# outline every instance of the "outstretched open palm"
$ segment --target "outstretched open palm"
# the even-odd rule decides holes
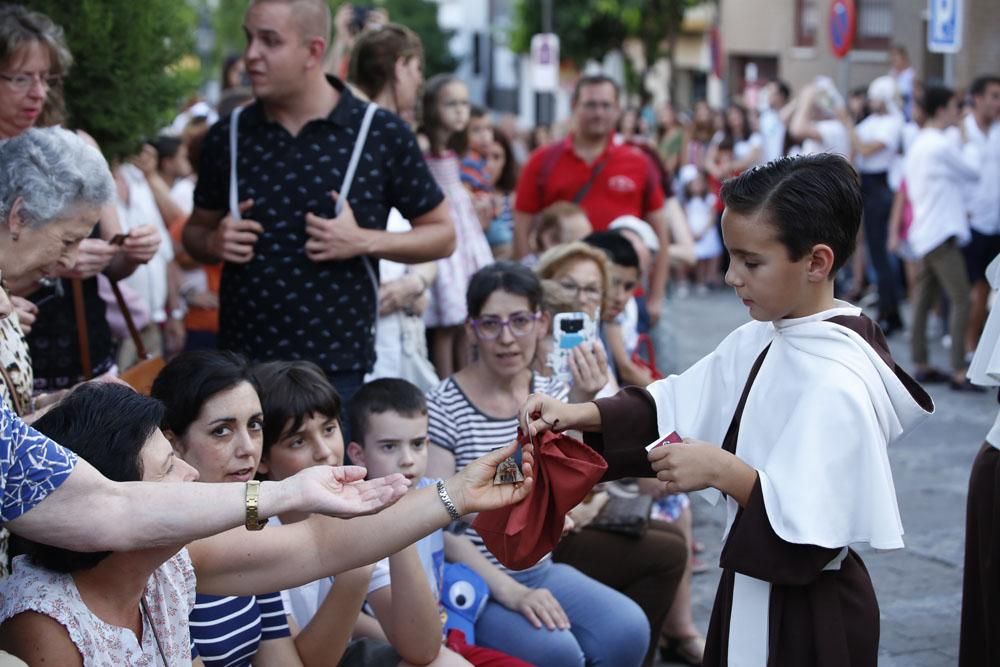
[[[300,478],[304,496],[307,500],[312,512],[340,518],[347,518],[376,513],[396,502],[406,493],[409,483],[402,474],[394,474],[370,480],[365,480],[366,469],[358,466],[314,466],[301,471],[295,476]]]

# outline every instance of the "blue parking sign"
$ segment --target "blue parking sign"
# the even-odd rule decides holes
[[[927,30],[928,50],[937,53],[956,53],[961,50],[963,26],[964,0],[928,0],[928,25]]]

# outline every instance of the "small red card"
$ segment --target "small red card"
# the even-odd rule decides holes
[[[682,442],[682,439],[676,431],[674,431],[647,446],[645,450],[650,451],[656,448],[664,445]]]

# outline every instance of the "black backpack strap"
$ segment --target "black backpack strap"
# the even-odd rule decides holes
[[[597,164],[592,167],[589,178],[576,193],[571,202],[578,205],[585,197],[595,182],[597,178],[604,169],[608,161],[608,157],[606,155]]]
[[[538,173],[536,183],[539,204],[544,201],[545,187],[548,179],[551,175],[555,168],[557,163],[567,149],[564,141],[559,141],[543,149],[542,160]]]

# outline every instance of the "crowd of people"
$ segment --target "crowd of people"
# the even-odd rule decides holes
[[[630,107],[617,82],[604,74],[584,74],[573,88],[570,118],[554,127],[519,128],[512,118],[475,105],[462,79],[442,73],[424,81],[421,37],[386,14],[344,5],[332,17],[324,0],[253,0],[245,14],[246,51],[225,61],[219,104],[194,101],[132,157],[108,165],[91,136],[62,117],[61,80],[74,74],[62,27],[17,4],[0,5],[0,403],[2,521],[14,534],[3,551],[0,648],[29,662],[93,665],[652,665],[656,658],[721,666],[735,653],[756,664],[874,663],[878,642],[878,603],[854,542],[897,549],[902,535],[885,446],[934,411],[919,383],[944,382],[957,392],[984,391],[965,376],[975,351],[990,356],[988,267],[1000,251],[1000,76],[977,77],[964,93],[916,82],[899,47],[892,72],[845,98],[823,77],[794,94],[781,80],[769,83],[759,106]],[[536,450],[525,444],[519,482],[497,485],[493,475],[526,436],[568,430],[605,457],[606,479],[565,515],[561,538],[528,569],[507,568],[472,525],[475,514],[521,502],[535,487]],[[754,319],[688,371],[651,342],[653,327],[671,328],[670,301],[719,288],[733,286]],[[687,492],[708,487],[723,492],[729,510],[722,584],[710,628],[699,628],[692,615],[691,577],[702,571]],[[971,666],[997,641],[973,617],[963,623],[963,658]],[[641,531],[621,531],[604,521],[613,506],[642,506]],[[893,363],[885,338],[909,331],[914,378]],[[931,330],[950,348],[949,370],[928,362]],[[677,445],[645,450],[673,430]],[[988,442],[976,466],[995,466]]]

